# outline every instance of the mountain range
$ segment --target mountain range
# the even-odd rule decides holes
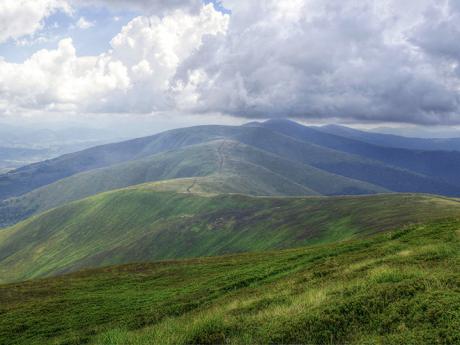
[[[210,189],[225,193],[240,193],[254,195],[353,195],[391,192],[428,193],[449,196],[460,196],[460,151],[440,151],[427,139],[420,139],[426,150],[380,146],[356,137],[327,133],[331,127],[319,128],[307,127],[288,120],[270,120],[262,123],[250,123],[243,126],[201,126],[172,130],[151,136],[118,143],[99,146],[20,168],[0,176],[0,224],[6,225],[13,224],[32,215],[63,204],[102,192],[148,182],[182,178],[200,178],[201,183],[213,184]],[[366,133],[369,138],[381,138],[378,134]],[[354,130],[342,132],[361,133]]]

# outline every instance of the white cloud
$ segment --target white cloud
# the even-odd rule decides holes
[[[224,33],[228,23],[228,17],[215,10],[212,5],[207,5],[196,15],[191,14],[180,10],[176,11],[165,17],[137,17],[127,24],[117,36],[111,41],[112,50],[111,55],[130,69],[130,76],[133,86],[125,99],[117,103],[112,110],[128,112],[147,112],[164,110],[174,108],[174,100],[170,92],[172,87],[171,83],[180,65],[200,47],[207,36],[216,36]]]
[[[76,24],[77,27],[83,30],[93,27],[94,27],[95,23],[89,21],[83,17],[80,17]]]
[[[62,41],[57,49],[37,52],[23,64],[12,64],[0,60],[0,113],[10,113],[15,109],[42,109],[81,112],[99,112],[144,113],[173,110],[187,112],[209,113],[216,112],[237,116],[331,118],[362,122],[460,123],[460,54],[456,43],[460,37],[460,8],[455,0],[381,0],[269,0],[265,1],[225,0],[221,4],[231,10],[231,15],[222,14],[211,5],[198,5],[195,0],[156,1],[139,0],[133,1],[85,0],[87,4],[102,4],[119,7],[133,6],[154,14],[135,17],[112,39],[110,50],[100,56],[79,57],[70,40]]]
[[[7,41],[9,39],[16,39],[26,35],[30,35],[43,27],[43,19],[47,17],[51,14],[59,10],[70,11],[70,8],[65,0],[2,0],[0,3],[0,43]]]
[[[196,15],[179,10],[165,17],[137,17],[125,26],[120,33],[113,38],[110,50],[100,56],[78,57],[71,39],[62,40],[56,50],[40,50],[22,64],[15,64],[0,60],[0,100],[5,100],[10,104],[0,112],[10,113],[16,109],[46,109],[50,111],[57,111],[120,112],[147,112],[170,109],[173,101],[169,95],[171,81],[181,63],[200,47],[204,38],[208,35],[216,35],[224,33],[228,18],[215,10],[212,5],[207,5]]]
[[[197,12],[200,8],[201,0],[0,0],[0,43],[7,41],[9,39],[18,39],[24,36],[33,34],[43,28],[45,18],[60,10],[71,14],[74,8],[85,6],[107,6],[116,9],[128,9],[135,10],[154,15],[161,15],[178,9]],[[84,17],[80,17],[76,24],[81,29],[86,29],[94,26],[94,23],[87,21]]]
[[[0,93],[3,99],[7,100],[12,108],[48,109],[52,111],[58,109],[73,109],[88,106],[99,97],[103,98],[108,93],[112,91],[124,91],[129,88],[130,83],[126,68],[121,62],[114,60],[109,55],[102,55],[98,57],[77,57],[71,38],[60,41],[58,48],[54,50],[40,50],[22,64],[16,64],[0,61]]]

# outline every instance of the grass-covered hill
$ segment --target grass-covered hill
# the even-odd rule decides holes
[[[48,211],[0,232],[0,281],[5,282],[47,276],[83,268],[134,262],[218,255],[231,253],[295,247],[315,243],[325,243],[359,237],[407,224],[459,215],[460,204],[457,200],[431,196],[404,194],[346,197],[253,197],[242,195],[195,194],[187,192],[196,188],[195,192],[204,191],[214,182],[206,179],[187,179],[143,185],[101,194]],[[185,188],[185,193],[168,192],[167,190]]]
[[[220,181],[218,191],[259,195],[347,195],[380,193],[392,191],[403,192],[423,192],[456,195],[457,187],[420,174],[357,156],[316,145],[257,126],[230,127],[220,126],[203,126],[166,132],[151,138],[143,138],[134,153],[123,147],[133,145],[131,141],[114,145],[108,145],[43,163],[50,165],[44,169],[56,169],[60,172],[66,171],[68,159],[74,167],[81,158],[87,163],[101,161],[108,166],[73,174],[18,197],[0,201],[0,227],[13,224],[32,215],[63,204],[102,192],[147,182],[177,178],[206,176],[215,181]],[[110,157],[114,153],[129,151],[131,155],[122,155],[125,161],[109,164],[106,158],[100,158],[102,149],[102,157]],[[20,181],[30,175],[26,174],[17,181],[21,189],[27,186]],[[11,186],[15,185],[16,172],[12,172]],[[33,181],[38,177],[31,172]],[[306,127],[295,125],[304,131]],[[38,171],[37,176],[43,175]]]
[[[328,195],[371,194],[389,192],[385,188],[327,172],[306,164],[299,163],[235,141],[217,140],[161,153],[142,159],[119,164],[74,175],[37,189],[20,197],[9,199],[0,203],[0,225],[13,224],[29,216],[72,201],[103,192],[148,182],[190,177],[207,177],[200,180],[201,184],[207,183],[207,190],[222,193],[237,193],[253,195]]]
[[[286,250],[218,257],[117,266],[85,271],[57,277],[0,286],[0,344],[108,344],[129,345],[152,344],[384,344],[460,344],[460,222],[445,220],[418,225],[338,244],[320,245]]]
[[[112,165],[149,156],[161,152],[205,141],[219,136],[219,129],[228,130],[223,126],[205,126],[187,129],[187,131],[179,130],[170,131],[154,136],[136,139],[118,143],[99,146],[68,154],[49,160],[25,166],[0,176],[0,199],[21,195],[37,188],[78,173]],[[227,127],[230,132],[231,127]]]
[[[124,163],[129,163],[148,158],[158,154],[181,149],[188,146],[212,142],[218,140],[227,140],[237,142],[293,162],[310,166],[340,176],[372,184],[396,192],[422,192],[454,196],[460,194],[460,186],[456,178],[460,172],[460,153],[439,151],[427,153],[409,150],[395,151],[391,148],[380,147],[366,143],[330,134],[295,124],[287,121],[277,124],[269,121],[265,124],[244,126],[202,126],[172,130],[152,136],[118,143],[100,146],[31,165],[0,175],[0,200],[23,195],[38,188],[80,173]],[[386,161],[385,157],[392,158]]]
[[[306,127],[292,121],[282,120],[271,120],[258,124],[258,125],[283,134],[301,141],[311,143],[339,151],[357,155],[370,159],[379,161],[390,166],[394,166],[437,179],[441,180],[456,186],[460,184],[458,177],[460,172],[460,152],[454,151],[412,150],[401,148],[394,148],[372,144],[357,138],[350,138],[323,132],[314,128]]]

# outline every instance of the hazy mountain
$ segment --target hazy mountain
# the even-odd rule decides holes
[[[0,169],[9,170],[28,164],[32,162],[37,161],[43,159],[49,152],[48,150],[44,149],[19,148],[13,147],[0,147]]]
[[[369,194],[381,192],[419,192],[450,195],[460,195],[460,187],[455,186],[459,152],[424,152],[386,148],[322,132],[287,121],[268,121],[261,124],[254,123],[246,126],[202,126],[173,130],[148,137],[95,147],[24,167],[0,176],[0,197],[4,199],[0,205],[0,225],[12,224],[33,214],[62,204],[101,192],[146,182],[179,178],[207,176],[207,181],[201,180],[201,184],[212,185],[221,192],[243,193],[257,195],[308,195]]]
[[[460,176],[460,152],[411,150],[405,149],[382,147],[357,140],[322,132],[314,128],[306,127],[291,121],[285,120],[269,120],[259,125],[305,142],[312,143],[340,151],[379,161],[391,166],[397,167],[428,176],[453,185],[460,186],[460,181],[457,176]]]
[[[186,146],[176,150],[168,151],[145,158],[77,174],[37,189],[22,196],[0,202],[0,224],[4,225],[14,223],[31,215],[74,200],[106,191],[148,182],[189,177],[187,186],[183,186],[181,181],[177,187],[183,191],[194,191],[199,187],[209,192],[249,194],[254,195],[325,195],[368,194],[388,192],[385,188],[330,173],[305,164],[295,162],[238,142],[227,140],[218,140],[195,145]],[[168,182],[168,190],[172,190],[172,185],[175,180]]]
[[[460,128],[457,126],[444,126],[440,127],[434,126],[427,126],[420,125],[416,126],[412,126],[388,127],[381,126],[369,129],[368,131],[374,133],[387,134],[406,137],[413,138],[440,139],[460,138]]]
[[[328,126],[316,127],[314,128],[327,133],[358,140],[372,144],[386,147],[403,148],[413,150],[417,150],[438,151],[442,150],[447,151],[460,151],[460,138],[425,138],[407,137],[390,134],[377,133],[373,132],[356,130],[356,129],[335,125],[326,125]]]

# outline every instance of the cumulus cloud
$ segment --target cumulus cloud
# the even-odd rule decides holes
[[[168,95],[171,80],[181,62],[191,55],[202,43],[203,37],[207,35],[216,35],[224,32],[227,24],[227,18],[219,12],[215,11],[212,5],[203,7],[198,14],[194,15],[178,10],[166,17],[137,17],[127,24],[118,35],[113,38],[110,50],[98,56],[78,57],[71,39],[61,40],[56,50],[40,50],[23,63],[17,64],[0,60],[0,99],[9,104],[0,108],[0,112],[11,113],[20,109],[45,109],[51,111],[122,112],[148,112],[174,108],[174,102]]]
[[[43,19],[55,12],[59,10],[70,11],[70,8],[65,0],[4,0],[0,2],[0,43],[1,43],[9,39],[15,39],[23,36],[32,34],[43,27]]]
[[[239,117],[290,117],[320,119],[338,119],[360,122],[398,122],[432,124],[460,124],[460,52],[456,43],[460,37],[460,7],[456,0],[381,0],[269,0],[263,1],[223,0],[222,5],[232,11],[230,15],[221,13],[210,4],[204,5],[192,0],[160,1],[85,0],[87,4],[109,4],[113,6],[132,6],[145,10],[145,14],[131,20],[111,42],[111,49],[100,56],[79,57],[69,40],[62,41],[56,50],[38,52],[23,64],[17,65],[0,60],[0,109],[22,108],[71,109],[75,111],[132,113],[137,112],[176,111],[202,113],[218,112]]]
[[[448,4],[440,5],[435,1],[403,2],[389,0],[380,2],[366,1],[305,0],[252,2],[234,0],[223,3],[233,11],[227,35],[212,40],[184,63],[176,77],[178,83],[188,94],[189,106],[197,111],[213,110],[238,116],[259,117],[339,118],[360,121],[381,121],[425,123],[460,122],[459,78],[453,71],[459,65],[455,62],[449,63],[441,58],[441,54],[453,58],[457,53],[454,42],[460,38],[457,31],[459,20],[452,14],[453,10]],[[431,16],[434,8],[442,13],[434,24]],[[433,61],[428,55],[435,50],[440,61]]]
[[[111,111],[124,112],[148,112],[175,109],[175,101],[171,94],[173,79],[180,65],[200,47],[208,36],[222,35],[226,30],[228,22],[228,17],[215,10],[211,4],[203,7],[199,13],[195,15],[179,10],[165,17],[152,16],[148,17],[142,16],[134,19],[124,27],[120,33],[111,40],[111,56],[128,67],[132,86],[125,98],[116,100],[113,104]]]
[[[84,105],[97,97],[102,97],[110,92],[126,90],[130,84],[126,68],[123,64],[107,55],[96,57],[78,58],[71,39],[63,39],[56,50],[40,50],[22,64],[16,64],[0,61],[0,94],[16,107],[37,109],[44,108],[51,110],[61,110]]]
[[[74,8],[85,6],[105,6],[119,10],[126,9],[141,11],[145,14],[160,15],[179,9],[194,12],[198,12],[202,3],[200,0],[2,0],[0,3],[0,43],[7,41],[9,39],[17,39],[27,35],[31,35],[44,27],[44,19],[59,10],[64,11],[71,14]],[[77,28],[86,29],[95,25],[82,17],[77,21]]]

